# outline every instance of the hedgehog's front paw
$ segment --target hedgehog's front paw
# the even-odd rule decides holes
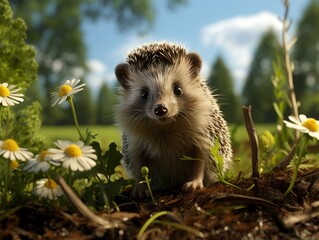
[[[146,184],[144,183],[136,183],[133,190],[133,198],[137,198],[142,199],[149,196],[149,192]]]
[[[187,182],[183,185],[182,190],[185,191],[193,191],[197,189],[202,189],[204,188],[203,183],[204,182],[200,179],[195,179],[195,180]]]

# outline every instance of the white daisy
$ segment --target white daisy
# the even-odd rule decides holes
[[[78,86],[77,85],[80,81],[80,79],[76,80],[77,79],[73,79],[71,80],[67,80],[64,84],[60,86],[57,92],[53,92],[51,95],[51,103],[52,107],[56,105],[56,104],[60,104],[64,102],[67,98],[83,90],[84,89],[83,87],[87,84],[82,84]]]
[[[24,101],[25,100],[21,97],[25,96],[16,92],[20,91],[20,88],[16,88],[16,86],[14,85],[10,85],[7,83],[0,83],[0,104],[2,104],[4,106],[12,106],[19,103]]]
[[[30,159],[34,155],[25,148],[20,148],[14,139],[8,139],[4,141],[0,141],[0,156],[1,154],[4,158],[9,159],[12,161],[17,160],[25,161]]]
[[[60,163],[52,162],[51,161],[51,156],[47,150],[43,150],[33,158],[29,160],[23,169],[23,170],[31,172],[37,172],[41,171],[44,172],[48,171],[50,167],[50,163],[56,166],[60,165]]]
[[[95,151],[91,146],[86,146],[81,140],[76,143],[72,143],[71,141],[65,141],[59,140],[54,143],[60,149],[50,148],[48,153],[52,153],[51,157],[53,161],[59,161],[62,163],[62,167],[71,169],[73,171],[82,171],[89,170],[95,166],[96,166],[96,162],[97,158]]]
[[[36,184],[37,185],[35,189],[33,191],[34,194],[42,198],[48,198],[51,200],[55,200],[59,197],[63,195],[63,191],[61,188],[54,180],[50,179],[40,179],[42,180],[38,180]]]
[[[319,121],[313,118],[307,118],[306,115],[302,114],[300,114],[298,119],[293,116],[290,116],[288,117],[291,122],[284,120],[284,124],[285,123],[287,127],[295,129],[300,131],[300,132],[309,134],[309,136],[313,137],[319,140]]]

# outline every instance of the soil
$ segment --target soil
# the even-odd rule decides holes
[[[310,170],[300,173],[300,177],[291,193],[286,196],[282,194],[287,188],[291,179],[291,172],[273,172],[267,175],[263,175],[256,179],[249,178],[240,180],[234,183],[242,189],[238,189],[226,184],[218,183],[199,191],[185,193],[178,191],[154,192],[156,205],[149,198],[142,201],[133,200],[127,195],[116,197],[117,209],[109,212],[94,212],[98,216],[108,221],[110,225],[104,225],[77,213],[76,209],[71,210],[59,209],[48,209],[37,206],[24,206],[0,221],[0,239],[75,239],[79,240],[86,239],[136,239],[142,226],[146,226],[148,220],[157,213],[161,212],[162,216],[157,217],[145,230],[140,239],[239,239],[269,239],[273,240],[282,239],[319,239],[319,191],[318,170]]]

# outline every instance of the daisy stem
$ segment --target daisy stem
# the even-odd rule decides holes
[[[74,97],[70,96],[68,98],[69,105],[70,104],[73,117],[75,125],[79,135],[79,137],[81,141],[85,141],[85,140],[82,135],[80,130],[76,114],[75,108],[73,102],[73,98]]]
[[[5,130],[1,128],[3,128],[3,124],[2,123],[4,118],[3,117],[3,111],[4,113],[3,108],[4,107],[0,106],[0,137],[3,138],[5,136],[4,131]]]
[[[292,179],[288,188],[283,195],[285,196],[292,191],[293,188],[295,184],[297,177],[299,168],[301,161],[302,158],[304,157],[307,144],[308,140],[308,137],[307,136],[303,138],[302,145],[300,149],[300,151],[294,162],[294,167]]]
[[[4,168],[4,189],[2,199],[3,197],[2,202],[1,204],[3,209],[6,209],[7,207],[7,197],[9,182],[10,166],[10,162],[9,160],[3,165],[5,165]]]

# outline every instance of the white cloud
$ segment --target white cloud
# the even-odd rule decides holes
[[[125,58],[130,51],[150,41],[151,37],[150,36],[144,37],[146,36],[133,36],[130,38],[112,52],[112,56],[120,58],[123,62],[125,59]]]
[[[103,62],[99,61],[101,60],[93,59],[89,59],[87,65],[88,63],[89,70],[92,72],[99,73],[103,73],[105,71],[106,67]]]
[[[89,68],[88,81],[87,81],[94,94],[96,94],[102,84],[106,82],[112,86],[116,81],[114,70],[115,66],[109,66],[104,62],[99,59],[89,59],[87,63]],[[109,56],[113,61],[117,63],[124,62],[125,58],[129,51],[141,45],[146,42],[148,38],[144,37],[134,37],[126,39],[125,43],[116,48],[111,52]]]
[[[207,62],[203,60],[202,65],[201,71],[201,75],[202,75],[206,78],[209,76],[210,66]]]
[[[237,92],[242,87],[254,50],[262,34],[267,30],[271,28],[278,33],[282,30],[282,24],[278,18],[278,16],[270,12],[264,11],[253,15],[245,16],[239,16],[217,22],[203,27],[201,31],[201,38],[202,42],[205,47],[211,47],[219,49],[227,59],[227,63],[231,69],[232,73],[235,78],[235,83]]]
[[[95,95],[103,83],[107,82],[111,84],[114,82],[115,78],[114,72],[109,70],[106,64],[105,64],[101,61],[97,59],[92,59],[88,60],[87,64],[89,68],[88,80],[87,82]]]

